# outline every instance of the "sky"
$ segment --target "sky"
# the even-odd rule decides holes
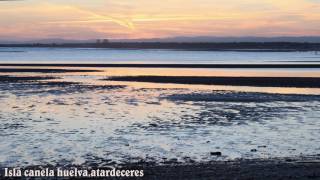
[[[157,38],[180,36],[263,36],[267,37],[280,36],[320,36],[320,0],[160,0],[49,0],[0,0],[0,39],[48,39],[52,38],[71,39],[95,39],[99,38],[120,39]]]

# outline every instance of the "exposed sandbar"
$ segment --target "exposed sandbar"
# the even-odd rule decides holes
[[[221,85],[240,86],[244,86],[267,87],[288,87],[311,88],[320,88],[320,78],[306,77],[215,77],[179,76],[120,76],[116,77],[110,77],[104,80],[117,81],[124,81],[141,82],[164,83],[188,84],[211,85]]]

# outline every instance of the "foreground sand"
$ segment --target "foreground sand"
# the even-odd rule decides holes
[[[238,160],[230,161],[215,161],[204,163],[198,163],[192,162],[188,163],[168,162],[162,165],[158,165],[152,162],[141,162],[130,164],[124,164],[120,165],[115,169],[120,170],[143,170],[144,176],[137,178],[129,178],[109,177],[105,179],[142,179],[165,180],[169,180],[186,179],[190,180],[233,179],[243,180],[252,179],[267,180],[272,179],[276,180],[297,179],[320,179],[320,155],[316,156],[310,157],[305,157],[269,159]],[[68,169],[84,169],[88,170],[93,169],[98,169],[111,170],[113,166],[105,167],[97,166],[94,164],[85,164],[81,166],[77,165],[61,166],[33,166],[23,168],[25,169],[44,169],[48,168],[54,170],[57,168]],[[5,171],[1,167],[0,177],[4,176],[3,172]]]
[[[29,136],[31,138],[42,138],[49,132],[46,128],[42,133],[41,128],[33,129],[32,124],[42,124],[50,130],[55,130],[57,137],[66,137],[61,146],[54,146],[65,156],[71,153],[79,153],[75,148],[67,149],[69,147],[66,143],[71,137],[75,138],[79,137],[80,132],[74,131],[81,129],[75,126],[85,122],[96,116],[96,123],[102,128],[108,120],[102,121],[102,117],[108,117],[112,114],[98,116],[99,109],[95,108],[102,106],[101,112],[105,112],[106,107],[114,107],[116,103],[124,102],[127,112],[131,108],[136,114],[138,106],[147,105],[143,108],[154,106],[158,109],[164,109],[157,97],[153,99],[154,93],[159,93],[160,89],[152,90],[141,89],[130,91],[128,95],[120,96],[120,91],[124,90],[125,86],[94,86],[71,82],[46,82],[56,77],[50,76],[0,76],[1,92],[0,100],[18,98],[14,101],[26,103],[17,105],[9,103],[10,107],[5,107],[1,116],[5,119],[1,127],[3,132],[14,133],[22,132],[23,136],[16,134],[9,134],[6,138],[14,137],[12,143],[16,142],[27,135],[23,133],[36,133]],[[203,103],[208,105],[203,109],[210,110],[210,105],[218,104],[211,108],[212,113],[205,111],[198,119],[198,115],[190,119],[183,116],[175,121],[166,121],[162,119],[151,120],[140,124],[134,124],[130,126],[123,124],[124,128],[114,126],[115,132],[123,138],[115,139],[115,147],[119,147],[118,151],[122,149],[138,148],[136,141],[128,141],[123,137],[140,132],[144,137],[144,133],[155,133],[159,141],[158,131],[166,132],[166,128],[176,128],[173,131],[190,129],[190,132],[194,133],[197,126],[200,130],[206,127],[232,127],[241,128],[236,123],[251,123],[266,127],[270,121],[271,114],[280,119],[274,122],[282,122],[295,116],[283,113],[291,112],[299,118],[294,112],[306,112],[310,108],[314,108],[312,117],[316,118],[318,104],[311,105],[313,101],[319,102],[319,96],[303,95],[281,95],[257,93],[212,92],[206,93],[182,93],[178,90],[174,94],[161,97],[176,104],[174,112],[178,112],[177,107],[181,107],[185,101],[200,103],[195,101],[195,96]],[[57,160],[57,164],[41,164],[37,166],[24,166],[27,168],[44,167],[48,166],[52,168],[63,167],[67,168],[79,166],[86,169],[93,168],[119,167],[125,169],[142,169],[146,172],[144,179],[320,179],[320,156],[315,153],[313,156],[308,156],[306,151],[304,155],[287,158],[263,158],[224,160],[214,160],[203,162],[187,158],[183,161],[170,158],[161,162],[155,161],[145,158],[133,163],[129,160],[125,162],[117,164],[104,156],[81,164],[74,165],[71,163]],[[36,151],[35,156],[39,155],[37,150],[46,151],[56,141],[48,140],[50,145],[42,145],[46,142],[36,143],[37,139],[29,139],[31,146],[24,149],[24,153]],[[83,131],[86,139],[91,138],[89,142],[92,142],[107,135],[105,130],[100,132],[96,127],[90,128],[86,132],[87,124]],[[226,106],[233,110],[240,110],[235,113],[242,116],[234,116],[233,111],[228,112],[222,111],[221,116],[227,116],[227,122],[222,121],[220,115],[215,121],[206,118],[219,113],[217,106],[224,107],[222,102],[231,106]],[[214,148],[211,144],[222,139],[217,136],[212,136],[209,143],[206,139],[207,134],[199,139],[212,148],[207,153],[209,157],[220,159],[220,155],[213,153]],[[75,121],[71,121],[74,115],[66,110],[73,106],[75,111],[83,107],[82,113],[89,113],[76,118]],[[255,149],[248,149],[248,154],[252,155],[265,152],[263,151],[272,146],[266,143],[267,146]],[[36,114],[28,120],[28,116],[22,113],[17,113],[15,121],[11,122],[13,116],[7,113],[7,108],[14,113],[28,111],[27,114]],[[42,107],[47,107],[46,111],[61,109],[54,117],[51,113],[41,112],[41,116],[36,115]],[[297,83],[297,79],[281,79],[283,84]],[[65,129],[64,123],[69,121],[77,123],[70,129]],[[232,82],[241,83],[240,79],[223,79],[223,82]],[[148,101],[132,98],[138,94],[143,95]],[[300,102],[309,106],[304,110],[299,110]],[[177,77],[163,79],[167,81],[180,81]],[[300,126],[304,126],[312,120],[306,118],[306,122],[301,122]],[[70,114],[72,117],[58,117],[58,114]],[[195,141],[196,134],[191,134],[192,138],[185,142]],[[222,157],[229,152],[225,149],[221,149]],[[193,111],[181,112],[181,115],[189,115]],[[103,149],[112,148],[109,141]],[[286,149],[289,155],[297,150]],[[261,83],[262,78],[258,78],[253,85],[257,85],[257,81]],[[289,106],[278,113],[274,110],[280,110],[284,106]],[[76,144],[89,145],[79,140]],[[313,135],[311,139],[318,137],[315,130]],[[317,140],[304,139],[304,140],[316,143]],[[80,96],[88,98],[79,102]],[[283,126],[276,125],[274,131]],[[150,143],[142,146],[150,145],[154,146],[158,144]],[[153,152],[146,151],[142,153],[149,153],[151,157]],[[257,102],[260,109],[254,107]],[[45,125],[49,122],[53,122],[50,126]],[[63,129],[56,128],[61,124]],[[171,113],[164,117],[172,117]],[[115,116],[118,121],[122,117]],[[112,124],[110,124],[106,129],[110,129]],[[153,96],[147,98],[148,93]],[[67,93],[70,99],[66,100]],[[124,111],[119,111],[122,116]],[[124,118],[124,123],[129,122]],[[68,150],[63,151],[63,146]],[[290,121],[292,125],[296,121]],[[191,79],[183,77],[188,81]],[[18,147],[23,147],[21,143]],[[53,160],[57,156],[52,156]],[[95,94],[98,96],[90,97]],[[278,116],[283,115],[282,119]],[[239,122],[240,118],[244,120]],[[86,148],[95,148],[88,146]],[[115,97],[111,95],[119,95]]]
[[[146,174],[145,179],[217,179],[287,179],[320,179],[320,162],[319,157],[308,158],[286,159],[269,159],[265,160],[261,159],[255,160],[247,160],[231,161],[217,162],[183,165],[184,164],[176,165],[152,166],[144,167]]]

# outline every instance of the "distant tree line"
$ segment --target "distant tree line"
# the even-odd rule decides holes
[[[109,43],[109,40],[107,39],[97,39],[96,42],[96,44],[105,44]]]
[[[36,44],[0,44],[0,47],[50,47],[73,48],[104,48],[127,49],[162,49],[185,50],[213,51],[320,51],[320,43],[305,43],[283,42],[248,42],[214,43],[189,43],[167,42],[110,42],[107,39],[97,40],[97,41],[93,43],[82,43],[48,44],[34,43]]]

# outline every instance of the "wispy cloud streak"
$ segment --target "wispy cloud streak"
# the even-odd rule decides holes
[[[72,35],[72,38],[82,38],[84,39],[104,37],[117,38],[146,38],[176,36],[248,36],[248,35],[259,36],[313,35],[320,35],[320,13],[320,2],[313,0],[290,0],[290,4],[284,1],[274,0],[185,0],[170,0],[170,2],[143,0],[139,0],[139,3],[128,0],[120,0],[122,1],[110,0],[105,1],[97,0],[91,0],[89,4],[86,0],[69,1],[57,0],[53,1],[37,0],[20,0],[21,2],[13,3],[18,0],[0,0],[1,4],[0,9],[0,36],[21,37],[27,37],[34,36],[67,38]]]

